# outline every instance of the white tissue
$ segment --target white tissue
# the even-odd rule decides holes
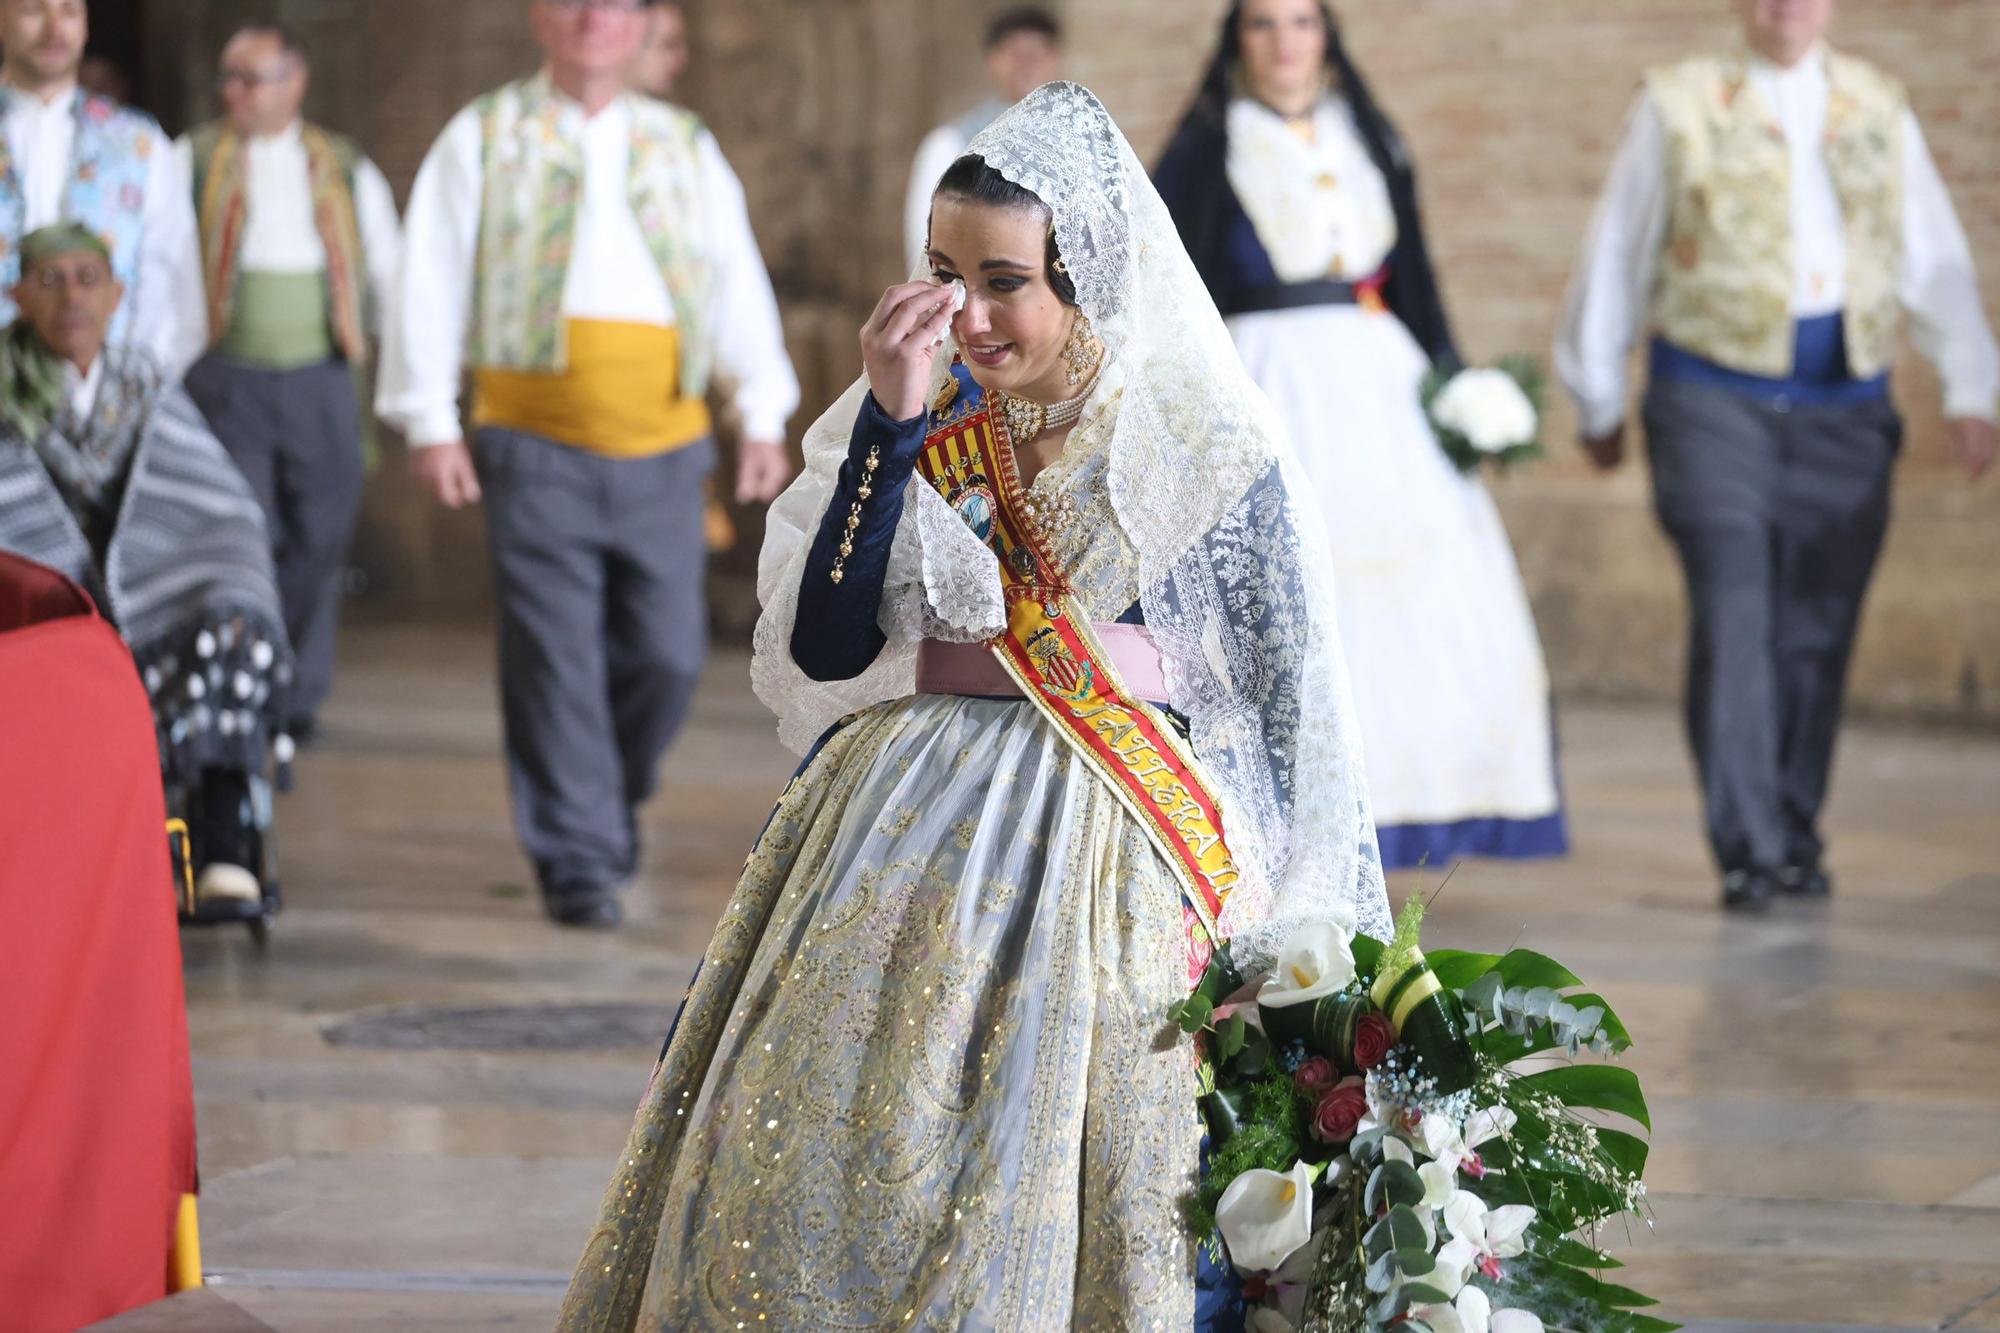
[[[963,281],[955,278],[950,285],[952,293],[951,302],[951,312],[953,317],[965,307],[967,300],[967,292]],[[934,341],[933,346],[942,345],[948,335],[949,323],[946,332],[940,333]]]

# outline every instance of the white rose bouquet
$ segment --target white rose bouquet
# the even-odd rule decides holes
[[[1541,408],[1545,382],[1539,365],[1529,356],[1503,358],[1496,367],[1463,369],[1453,374],[1435,370],[1423,381],[1422,401],[1435,434],[1448,456],[1463,473],[1488,463],[1502,469],[1540,455]]]

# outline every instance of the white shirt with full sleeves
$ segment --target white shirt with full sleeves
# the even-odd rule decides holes
[[[1628,354],[1645,329],[1670,219],[1669,148],[1664,125],[1649,96],[1641,95],[1599,201],[1567,296],[1555,351],[1556,372],[1578,404],[1581,429],[1591,437],[1609,433],[1626,415]],[[1896,287],[1915,346],[1940,372],[1946,416],[1994,420],[2000,401],[2000,350],[1983,313],[1971,250],[1913,112],[1905,111],[1902,126],[1904,181],[1901,266]],[[1790,151],[1795,274],[1792,314],[1802,318],[1839,311],[1845,301],[1845,228],[1835,187],[1820,150],[1829,94],[1823,51],[1785,69],[1759,59],[1750,77],[1776,113]]]
[[[314,214],[310,169],[299,121],[275,135],[248,137],[243,147],[247,211],[238,264],[239,271],[267,273],[314,273],[326,270],[326,251]],[[363,157],[354,166],[352,188],[368,283],[379,315],[393,307],[403,233],[390,186],[376,164]],[[182,171],[193,179],[192,141],[185,135],[175,144]]]
[[[208,332],[197,228],[190,186],[179,154],[158,150],[148,161],[135,291],[129,293],[132,339],[159,359],[176,381],[206,349]],[[3,124],[8,150],[20,179],[25,206],[24,235],[61,220],[63,204],[73,166],[76,120],[71,89],[48,101],[20,92],[9,98]]]
[[[443,443],[462,437],[457,403],[471,313],[484,182],[482,129],[477,111],[469,106],[449,123],[419,170],[405,219],[405,261],[400,295],[386,322],[377,410],[418,447]],[[800,399],[800,388],[785,349],[777,304],[750,225],[742,186],[709,131],[702,130],[697,146],[714,284],[710,317],[717,373],[735,383],[734,401],[748,439],[779,440]],[[629,103],[622,97],[592,117],[566,99],[561,113],[564,132],[576,135],[584,150],[584,183],[561,308],[564,317],[671,325],[676,323],[670,293],[627,199],[632,129]]]

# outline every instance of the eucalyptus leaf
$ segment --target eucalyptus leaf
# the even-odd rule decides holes
[[[1362,1170],[1370,1170],[1383,1160],[1382,1142],[1392,1132],[1388,1126],[1378,1126],[1355,1136],[1348,1146],[1348,1152],[1356,1167]]]
[[[1246,1044],[1247,1021],[1241,1013],[1230,1016],[1218,1030],[1218,1058],[1225,1061],[1233,1058],[1243,1050]]]
[[[1504,990],[1504,980],[1497,971],[1487,971],[1463,990],[1463,1000],[1469,1008],[1485,1016],[1491,1016],[1496,1013],[1500,998]]]
[[[1426,1192],[1422,1179],[1410,1164],[1398,1161],[1383,1161],[1371,1174],[1364,1197],[1364,1211],[1372,1216],[1386,1205],[1405,1204],[1413,1205],[1421,1202]]]
[[[1204,995],[1197,993],[1190,996],[1174,1009],[1173,1016],[1183,1031],[1191,1035],[1199,1032],[1208,1025],[1214,1011],[1214,1004]]]
[[[1437,1260],[1427,1249],[1399,1249],[1393,1253],[1395,1264],[1405,1277],[1411,1279],[1421,1279],[1429,1276],[1437,1269]]]

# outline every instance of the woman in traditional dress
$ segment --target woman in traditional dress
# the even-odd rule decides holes
[[[1272,399],[1319,497],[1332,554],[1335,591],[1384,864],[1396,869],[1468,855],[1537,856],[1566,851],[1544,659],[1502,521],[1477,475],[1459,473],[1438,445],[1421,403],[1421,383],[1433,367],[1453,371],[1460,365],[1426,248],[1408,153],[1345,52],[1331,11],[1321,0],[1240,0],[1225,19],[1218,51],[1195,103],[1160,163],[1155,180],[1253,378]]]
[[[1197,1177],[1201,1136],[1194,1051],[1168,1019],[1219,932],[1250,965],[1269,960],[1299,921],[1345,919],[1381,931],[1388,913],[1353,738],[1316,514],[1297,504],[1292,464],[1138,161],[1096,98],[1073,83],[1042,87],[983,131],[937,187],[926,277],[889,289],[861,332],[865,375],[807,435],[805,472],[774,508],[762,563],[754,680],[789,741],[812,750],[757,843],[671,1035],[564,1306],[564,1329],[1187,1329],[1225,1283],[1201,1284],[1181,1208]]]

